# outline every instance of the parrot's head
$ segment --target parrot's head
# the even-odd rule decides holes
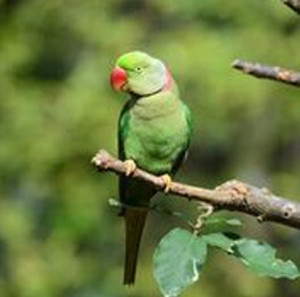
[[[152,94],[159,91],[164,88],[170,79],[170,75],[167,69],[163,63],[158,59],[154,58],[147,54],[143,52],[137,51],[133,51],[135,52],[130,52],[123,55],[118,59],[114,68],[111,73],[110,79],[112,87],[116,90],[120,90],[126,92],[135,94],[141,96]]]

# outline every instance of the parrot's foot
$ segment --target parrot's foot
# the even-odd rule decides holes
[[[171,187],[172,182],[172,178],[169,176],[171,175],[165,174],[161,176],[160,177],[164,183],[164,192],[167,193],[168,193]]]
[[[135,162],[133,160],[129,159],[124,161],[124,166],[126,167],[126,171],[125,175],[128,176],[129,176],[135,171],[137,167]]]

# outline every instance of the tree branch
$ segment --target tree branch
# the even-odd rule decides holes
[[[239,181],[234,180],[225,183],[213,190],[192,186],[176,182],[172,182],[169,192],[176,195],[189,199],[205,202],[213,205],[216,209],[223,210],[239,211],[251,215],[256,216],[260,222],[265,221],[272,221],[300,229],[300,204],[274,195],[268,189],[256,187]],[[92,159],[92,163],[96,166],[99,171],[110,171],[121,175],[126,173],[126,167],[123,162],[113,157],[104,150],[100,150],[96,156]],[[146,181],[150,183],[159,191],[163,192],[165,186],[163,180],[159,177],[153,175],[140,169],[136,169],[130,177],[133,178]]]
[[[237,59],[232,63],[232,67],[238,70],[240,70],[247,74],[249,74],[259,78],[264,78],[282,82],[288,84],[295,86],[300,86],[300,73],[293,70],[286,69],[276,66],[269,66],[242,60]]]
[[[300,0],[282,0],[283,3],[299,14],[300,14]]]

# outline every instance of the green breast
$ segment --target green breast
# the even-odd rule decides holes
[[[161,174],[170,172],[176,160],[186,147],[189,139],[189,129],[184,112],[181,101],[176,98],[171,92],[166,92],[142,98],[137,101],[129,111],[130,115],[129,119],[127,136],[124,140],[124,152],[127,159],[131,158],[136,162],[139,167],[155,174]]]

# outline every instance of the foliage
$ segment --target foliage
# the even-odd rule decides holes
[[[223,233],[211,233],[207,235],[199,236],[198,234],[189,232],[179,228],[175,228],[162,239],[157,248],[154,257],[154,262],[155,268],[154,273],[162,292],[165,297],[176,297],[187,287],[198,280],[200,271],[201,271],[206,260],[208,246],[214,246],[239,259],[248,267],[262,276],[268,276],[276,278],[285,277],[285,278],[294,279],[300,275],[298,269],[293,262],[289,260],[285,262],[280,259],[275,259],[275,249],[265,243],[261,243],[253,239],[241,238],[234,239]]]
[[[256,80],[233,71],[229,65],[235,57],[296,68],[300,59],[299,44],[300,30],[298,17],[278,1],[245,0],[241,1],[201,0],[179,1],[139,0],[46,1],[40,0],[1,0],[0,5],[0,127],[0,296],[39,297],[148,296],[161,296],[151,273],[150,261],[156,242],[177,222],[163,215],[151,214],[145,233],[136,287],[125,291],[121,283],[123,259],[123,222],[108,206],[107,200],[112,197],[117,198],[116,177],[97,174],[90,165],[91,156],[101,147],[116,153],[116,131],[118,115],[126,98],[120,99],[109,89],[108,78],[110,70],[118,54],[134,49],[141,49],[166,61],[179,84],[182,96],[193,112],[196,126],[189,157],[178,179],[200,185],[213,186],[233,177],[258,185],[266,185],[282,195],[297,199],[300,195],[300,162],[299,145],[300,109],[299,90],[271,82]],[[299,296],[299,283],[266,278],[262,280],[224,257],[219,258],[217,253],[207,264],[207,272],[182,295],[187,296],[216,296],[221,291],[225,297],[250,296],[262,297]],[[269,225],[260,225],[249,219],[243,228],[245,236],[263,238],[281,249],[299,265],[299,235],[293,231]],[[195,206],[167,199],[160,202],[165,207],[175,211],[188,212]]]
[[[184,288],[198,280],[200,270],[206,259],[207,249],[206,243],[195,235],[190,234],[189,232],[179,228],[171,231],[160,243],[154,257],[155,267],[155,276],[164,295],[171,297],[178,296],[179,294]]]

